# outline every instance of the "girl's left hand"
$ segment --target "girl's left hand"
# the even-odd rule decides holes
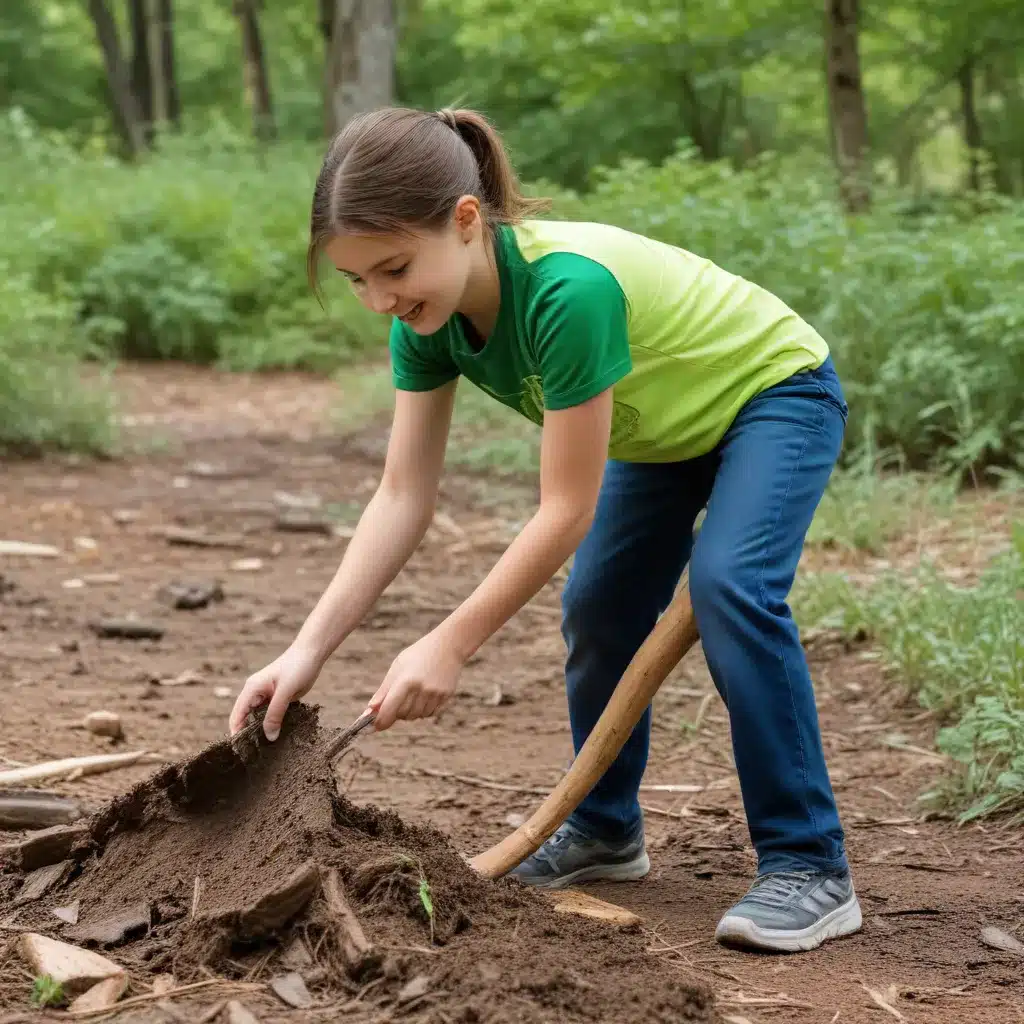
[[[375,729],[382,732],[399,720],[408,720],[429,717],[435,714],[454,694],[464,662],[456,652],[451,642],[434,630],[398,655],[392,664],[383,682],[367,706],[377,710]]]

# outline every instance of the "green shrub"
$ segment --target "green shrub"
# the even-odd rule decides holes
[[[608,221],[681,245],[774,291],[821,331],[832,347],[851,408],[845,459],[856,460],[868,449],[885,465],[963,472],[1022,468],[1024,433],[1024,300],[1018,284],[1024,275],[1024,203],[998,199],[916,201],[879,189],[872,213],[853,220],[843,217],[835,200],[833,170],[823,161],[767,156],[740,170],[699,160],[689,147],[659,165],[630,161],[597,174],[594,189],[583,195],[556,191],[554,215]],[[304,270],[309,200],[323,145],[292,142],[261,148],[222,129],[207,135],[163,139],[158,152],[135,166],[118,163],[99,150],[80,153],[36,133],[23,117],[0,122],[0,209],[6,229],[0,251],[36,292],[68,305],[87,338],[112,355],[189,359],[242,369],[282,367],[327,371],[366,352],[385,352],[387,322],[359,305],[338,275],[326,275],[326,310],[310,296]],[[551,191],[534,182],[531,192]]]
[[[101,381],[94,381],[91,388],[82,384],[79,361],[86,348],[74,326],[71,307],[34,291],[23,276],[0,260],[0,453],[34,453],[47,448],[81,449],[100,452],[109,448],[114,438],[111,400]]]

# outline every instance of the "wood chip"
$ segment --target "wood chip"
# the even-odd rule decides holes
[[[74,825],[56,826],[35,832],[20,842],[0,846],[0,863],[9,861],[14,867],[26,873],[67,859],[74,846],[88,835],[88,827],[83,824]]]
[[[365,934],[358,918],[348,902],[338,869],[330,868],[323,877],[323,891],[334,925],[343,960],[350,975],[359,976],[370,963],[377,963],[380,959]]]
[[[19,938],[17,948],[35,975],[47,974],[62,985],[69,996],[76,996],[102,981],[124,973],[121,967],[97,953],[35,933],[24,933]]]
[[[423,997],[429,991],[430,985],[430,979],[428,975],[423,974],[419,974],[409,981],[399,992],[397,996],[397,1002],[401,1005]]]
[[[300,974],[296,972],[290,972],[283,975],[278,975],[270,979],[269,984],[274,993],[284,1002],[295,1008],[304,1009],[312,1005],[313,1000]]]
[[[155,640],[161,639],[165,632],[164,628],[155,624],[128,618],[110,618],[89,623],[89,628],[98,636],[102,638],[116,638],[136,640],[148,639]]]
[[[146,933],[151,925],[151,908],[148,902],[139,902],[124,908],[117,913],[99,921],[79,926],[66,934],[72,941],[83,943],[94,943],[106,947],[115,946]]]
[[[107,1009],[115,1005],[127,989],[128,983],[128,974],[122,971],[118,974],[108,978],[91,987],[70,1004],[69,1010],[73,1012],[89,1012]]]
[[[21,792],[11,791],[0,793],[0,829],[22,830],[27,829],[38,829],[75,822],[84,816],[81,806],[77,801],[59,795],[26,790]]]
[[[312,861],[298,867],[280,886],[269,891],[238,913],[233,932],[242,939],[249,940],[261,938],[282,927],[307,906],[310,901],[320,889],[320,875],[317,867]]]
[[[228,1002],[226,1007],[228,1024],[259,1024],[258,1020],[250,1010],[237,1000],[233,1000]]]
[[[169,544],[176,545],[209,548],[226,548],[231,549],[244,548],[245,540],[242,535],[233,533],[217,534],[208,534],[203,531],[174,526],[166,526],[156,531],[157,535],[162,536]]]
[[[998,928],[988,925],[981,930],[980,936],[982,943],[991,948],[1024,956],[1024,945],[1012,935]]]
[[[541,891],[553,901],[553,909],[558,913],[569,913],[585,916],[624,928],[638,927],[642,922],[642,918],[635,913],[615,904],[601,900],[576,889]]]
[[[233,561],[230,566],[233,571],[240,572],[254,572],[263,569],[263,560],[257,557],[250,558],[244,558]]]
[[[77,898],[73,903],[67,906],[54,908],[50,912],[61,920],[72,925],[77,924],[79,919],[81,900]]]
[[[19,906],[39,899],[57,885],[64,881],[73,866],[73,861],[65,860],[32,871],[26,878],[14,901],[14,906]]]
[[[6,540],[0,540],[0,555],[32,557],[58,557],[61,552],[56,546],[35,543]]]

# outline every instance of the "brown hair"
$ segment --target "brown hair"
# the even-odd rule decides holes
[[[306,272],[313,290],[317,291],[317,259],[324,244],[343,230],[364,233],[403,233],[412,227],[437,228],[447,222],[460,196],[476,195],[487,227],[516,222],[549,206],[546,200],[524,197],[499,134],[483,114],[467,109],[445,109],[432,113],[407,108],[387,107],[353,117],[331,142],[314,186]]]

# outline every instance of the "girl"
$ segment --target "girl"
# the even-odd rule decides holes
[[[286,652],[246,681],[229,719],[235,733],[250,710],[267,702],[265,733],[276,739],[288,704],[309,692],[328,657],[363,618],[414,551],[432,518],[458,377],[463,376],[541,426],[540,502],[536,512],[476,590],[434,630],[398,655],[369,706],[377,711],[376,729],[433,714],[452,697],[465,661],[575,556],[563,597],[567,692],[573,743],[578,752],[635,652],[669,602],[685,565],[706,662],[728,711],[739,781],[759,869],[749,892],[720,919],[718,940],[783,951],[805,950],[860,928],[861,914],[844,853],[844,838],[825,763],[808,666],[786,601],[809,524],[840,451],[848,411],[825,341],[775,296],[682,249],[603,224],[533,220],[541,204],[523,197],[499,137],[483,116],[468,110],[421,111],[387,108],[356,118],[333,140],[315,184],[307,270],[315,290],[318,257],[325,253],[368,308],[391,316],[390,349],[396,403],[385,468],[334,578]],[[561,829],[512,872],[526,884],[557,887],[589,879],[639,879],[649,871],[638,791],[649,749],[650,707],[615,762]],[[694,519],[706,507],[706,518],[694,539]]]

